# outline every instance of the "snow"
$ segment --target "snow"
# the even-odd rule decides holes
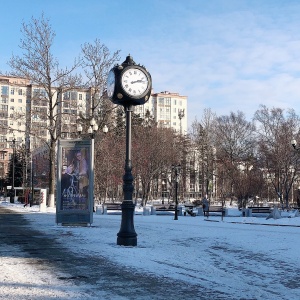
[[[89,227],[62,226],[55,223],[55,210],[47,207],[47,212],[39,212],[38,206],[24,208],[21,204],[1,203],[0,205],[21,213],[30,221],[30,227],[56,238],[57,242],[62,243],[70,252],[103,257],[117,265],[131,268],[160,278],[193,285],[196,289],[202,287],[216,291],[223,295],[223,299],[300,299],[300,241],[299,237],[300,219],[294,212],[285,212],[282,218],[266,220],[266,216],[262,217],[242,217],[237,209],[229,209],[229,216],[222,219],[218,216],[203,217],[179,216],[177,221],[172,215],[161,216],[137,214],[134,218],[135,229],[138,235],[138,247],[128,247],[118,246],[116,242],[121,220],[121,215],[102,215],[94,214],[94,223]],[[1,259],[0,264],[0,299],[116,299],[100,290],[96,298],[89,297],[87,289],[70,281],[58,279],[68,274],[61,274],[52,267],[40,268],[37,259],[22,252],[20,247],[11,247],[1,243],[0,248]],[[212,299],[207,296],[203,295],[203,299]],[[149,299],[158,299],[149,295]],[[164,299],[168,299],[167,294]]]

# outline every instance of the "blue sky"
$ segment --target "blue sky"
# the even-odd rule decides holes
[[[130,52],[136,62],[145,65],[152,75],[154,92],[171,91],[188,96],[188,125],[196,118],[200,121],[204,108],[209,108],[218,115],[224,115],[241,110],[250,119],[262,103],[269,107],[294,108],[300,114],[300,30],[300,1],[296,0],[136,0],[54,0],[50,1],[24,0],[14,1],[1,1],[0,33],[2,38],[0,45],[0,70],[8,71],[7,62],[13,52],[19,53],[18,47],[21,36],[20,30],[22,21],[28,22],[33,15],[37,19],[43,11],[56,33],[54,55],[59,59],[62,66],[70,64],[80,51],[80,46],[86,42],[93,42],[97,37],[112,51],[121,50],[121,63]]]

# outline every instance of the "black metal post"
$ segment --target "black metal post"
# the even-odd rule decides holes
[[[178,220],[178,183],[179,177],[180,165],[176,166],[172,166],[173,169],[175,173],[175,211],[174,220]]]
[[[137,235],[134,228],[134,214],[135,206],[132,199],[134,187],[133,184],[132,168],[131,159],[131,123],[132,105],[124,106],[126,117],[126,152],[125,169],[125,173],[123,177],[123,187],[124,199],[121,206],[122,208],[122,218],[120,231],[117,235],[117,245],[128,246],[137,246]]]
[[[14,137],[12,141],[13,145],[13,150],[12,167],[12,185],[10,199],[10,203],[14,203],[15,191],[15,155],[16,157],[15,152],[15,144],[16,140]]]
[[[34,198],[34,168],[33,157],[33,153],[31,153],[31,193],[29,193],[29,200],[30,208],[33,204]]]
[[[175,211],[174,220],[178,220],[178,211],[177,213],[178,205],[178,183],[177,174],[177,170],[175,169],[176,176],[175,187]]]
[[[162,204],[164,204],[164,185],[166,184],[162,183]]]

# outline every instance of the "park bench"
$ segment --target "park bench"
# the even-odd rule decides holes
[[[121,204],[122,203],[104,203],[103,206],[103,214],[107,214],[107,211],[113,211],[114,213],[118,213],[118,214],[122,211]]]
[[[248,216],[251,217],[253,216],[253,214],[259,215],[266,214],[270,214],[272,212],[272,208],[270,207],[248,207]]]
[[[248,208],[250,212],[250,214],[256,213],[258,214],[267,213],[267,214],[271,213],[272,210],[271,207],[248,207]]]
[[[291,207],[291,209],[296,210],[298,210],[300,213],[300,207]]]
[[[226,214],[226,207],[222,206],[209,206],[208,213],[209,216],[209,213],[221,213],[222,216],[225,216]],[[207,213],[206,211],[205,213]]]
[[[173,205],[154,205],[153,207],[155,208],[156,214],[161,214],[159,215],[165,214],[169,214],[167,213],[174,212],[175,214],[175,206]],[[177,206],[177,212],[180,212],[180,210]]]

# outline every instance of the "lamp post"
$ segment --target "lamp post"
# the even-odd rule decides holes
[[[14,203],[14,195],[15,191],[14,193],[15,187],[15,146],[16,140],[14,136],[13,139],[11,141],[5,140],[8,142],[12,143],[13,147],[12,165],[12,184],[10,194],[10,203]]]
[[[164,199],[165,185],[166,184],[164,180],[163,179],[161,183],[162,187],[162,204],[164,204]]]
[[[297,193],[297,200],[296,201],[298,209],[300,206],[300,186],[298,186]]]
[[[292,138],[291,143],[292,146],[297,152],[300,151],[300,147],[297,147],[297,142],[294,138],[293,140]],[[298,186],[297,195],[297,207],[300,207],[300,186]]]
[[[92,187],[92,191],[94,191],[94,145],[95,133],[97,132],[98,128],[98,126],[93,116],[92,119],[90,121],[90,125],[87,131],[91,139],[91,151],[92,155],[91,160],[91,177]],[[77,131],[79,135],[80,136],[83,130],[82,125],[79,123],[77,126]],[[105,125],[102,130],[104,134],[108,132],[108,127]],[[94,210],[94,205],[95,207],[94,199],[94,195],[92,195],[93,197],[93,212]]]
[[[175,177],[175,211],[174,220],[178,220],[178,210],[177,212],[178,206],[178,186],[179,176],[181,168],[181,166],[179,165],[172,165],[172,170],[174,171]]]

